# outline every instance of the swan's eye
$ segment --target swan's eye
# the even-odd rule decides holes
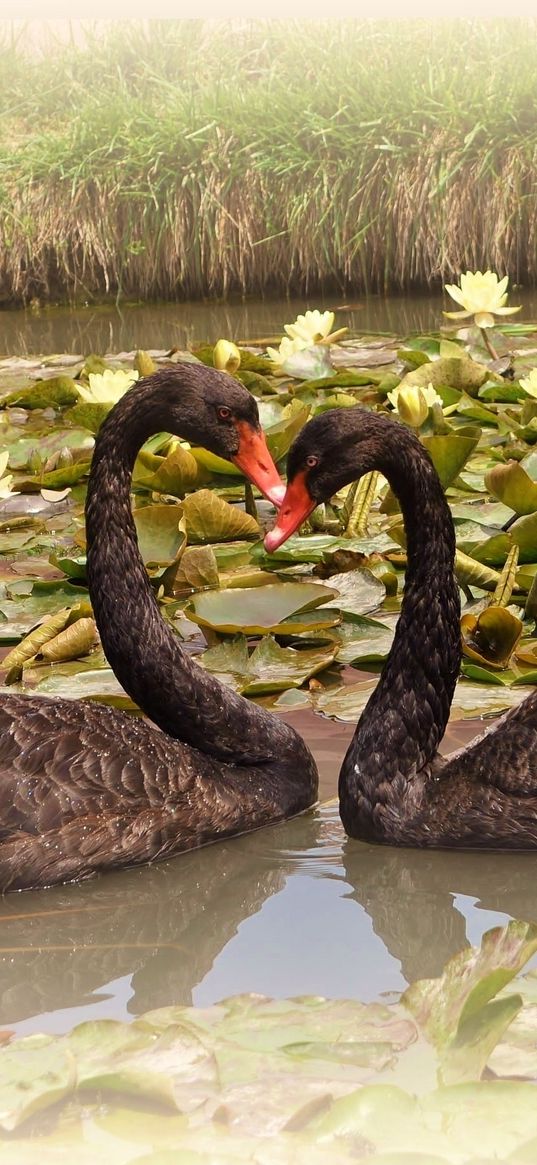
[[[231,416],[231,409],[226,406],[220,406],[217,410],[217,415],[220,421],[227,421]]]
[[[306,459],[306,464],[308,468],[313,468],[317,466],[319,462],[319,458],[315,455],[311,454]]]

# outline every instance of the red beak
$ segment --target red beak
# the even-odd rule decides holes
[[[305,482],[305,472],[298,473],[288,486],[282,502],[276,525],[265,537],[264,544],[266,549],[269,553],[276,549],[294,533],[314,509],[317,503],[312,499]]]
[[[285,488],[269,451],[263,431],[257,430],[247,422],[239,421],[236,425],[239,436],[239,449],[233,460],[245,475],[263,494],[270,501],[277,507],[281,504],[285,492]]]

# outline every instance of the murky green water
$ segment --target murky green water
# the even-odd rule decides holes
[[[44,308],[40,310],[0,311],[0,355],[16,354],[22,356],[38,353],[98,353],[130,351],[139,347],[165,349],[226,337],[238,340],[262,338],[281,334],[284,325],[309,306],[337,310],[337,324],[365,334],[378,331],[389,331],[402,335],[410,331],[423,331],[437,327],[442,306],[449,307],[440,296],[425,296],[358,299],[326,297],[228,304],[179,303],[113,307]],[[537,318],[537,292],[511,292],[510,304],[524,303],[522,318],[530,320]]]
[[[11,895],[0,903],[0,1025],[20,1032],[66,1030],[84,1018],[129,1018],[156,1007],[179,1003],[204,1005],[244,990],[282,997],[310,993],[367,1000],[401,989],[409,980],[439,974],[447,959],[467,943],[478,943],[484,931],[511,918],[537,919],[537,855],[426,853],[368,846],[345,838],[335,804],[280,826],[183,856],[163,865],[110,875],[84,885]],[[14,354],[132,350],[136,347],[165,348],[223,335],[251,339],[281,332],[282,324],[308,305],[303,301],[226,306],[188,305],[148,306],[117,311],[112,308],[0,313],[0,352]],[[425,329],[437,325],[440,301],[426,299],[369,301],[341,314],[337,320],[361,331]],[[290,719],[307,737],[320,765],[322,798],[335,796],[338,770],[353,728],[303,713]],[[480,726],[466,725],[448,733],[448,749],[465,742]],[[537,298],[524,295],[524,319],[537,316]]]

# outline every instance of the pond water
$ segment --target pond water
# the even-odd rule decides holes
[[[91,306],[0,311],[0,354],[25,356],[40,353],[115,353],[141,348],[168,349],[174,346],[182,348],[222,337],[238,340],[256,340],[281,335],[283,326],[309,307],[320,307],[337,311],[337,326],[347,326],[359,333],[392,332],[398,334],[437,328],[441,307],[457,306],[450,301],[443,303],[440,295],[423,294],[410,297],[400,297],[356,299],[317,295],[309,298],[216,304],[212,303],[192,303]],[[511,292],[510,303],[523,303],[521,318],[527,321],[537,319],[537,292],[524,289]]]
[[[537,919],[537,855],[432,853],[368,846],[345,838],[334,800],[338,770],[353,728],[302,712],[288,715],[291,722],[303,732],[317,758],[321,773],[321,807],[288,823],[180,857],[161,865],[108,875],[87,884],[9,895],[0,902],[0,1024],[23,1035],[36,1031],[63,1032],[85,1018],[128,1018],[157,1007],[180,1003],[206,1005],[232,994],[254,991],[274,996],[313,994],[371,1000],[402,989],[412,979],[438,975],[448,959],[468,943],[477,943],[486,930],[511,918]],[[276,333],[308,303],[296,300],[231,306],[185,305],[59,309],[0,313],[0,352],[21,355],[43,352],[100,352],[178,346],[223,335],[254,340]],[[337,320],[361,331],[426,329],[438,325],[439,302],[429,296],[407,300],[370,300],[340,313]],[[461,745],[483,725],[454,725],[446,740],[447,749]],[[524,294],[525,319],[537,316],[537,299]],[[341,301],[323,299],[322,307],[336,307]]]
[[[402,989],[410,981],[439,974],[447,960],[465,945],[478,943],[486,930],[511,918],[537,919],[537,855],[429,853],[371,846],[344,838],[335,800],[293,821],[189,854],[160,865],[108,875],[90,883],[6,896],[0,906],[0,1015],[2,1025],[23,1035],[36,1031],[64,1032],[85,1018],[130,1019],[152,1008],[177,1004],[205,1006],[233,994],[252,991],[278,997],[308,994],[373,1000]],[[304,733],[320,761],[323,796],[335,792],[338,767],[353,728],[301,713],[291,721]],[[447,747],[456,747],[476,731],[475,725],[450,730]]]

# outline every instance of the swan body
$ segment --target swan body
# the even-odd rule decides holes
[[[343,763],[339,781],[340,814],[347,834],[368,841],[404,846],[492,849],[537,849],[537,692],[473,741],[470,746],[444,758],[437,751],[445,731],[461,660],[459,591],[454,574],[455,536],[451,514],[430,456],[413,433],[389,418],[360,408],[329,411],[310,422],[294,442],[288,457],[288,487],[276,525],[265,539],[269,551],[281,544],[316,506],[350,482],[376,468],[387,478],[401,505],[406,532],[408,561],[404,597],[393,643],[378,684],[361,717]]]
[[[101,871],[153,861],[277,821],[300,812],[316,800],[317,773],[313,758],[301,738],[284,722],[227,689],[183,652],[178,637],[162,618],[139,553],[130,502],[131,471],[139,448],[156,431],[170,431],[236,462],[274,500],[284,492],[260,430],[256,403],[244,387],[224,374],[191,363],[160,371],[133,386],[107,417],[96,440],[86,503],[89,590],[105,654],[121,684],[154,724],[98,704],[9,693],[0,698],[0,890],[32,888],[86,878]]]

